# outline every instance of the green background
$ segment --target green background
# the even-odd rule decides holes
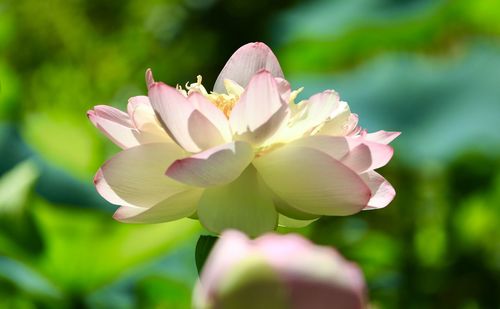
[[[335,89],[360,117],[361,125],[372,131],[382,129],[404,132],[393,144],[396,156],[381,172],[397,189],[397,197],[389,207],[348,217],[325,218],[299,231],[318,243],[337,247],[341,253],[360,264],[368,281],[371,303],[375,308],[500,308],[500,2],[496,0],[412,1],[380,0],[319,1],[155,0],[22,0],[18,1],[0,0],[0,308],[189,308],[191,291],[197,277],[194,256],[197,237],[203,231],[198,222],[190,219],[155,225],[128,225],[115,222],[111,217],[114,208],[97,195],[92,184],[93,175],[101,163],[119,150],[90,124],[84,113],[97,103],[124,108],[128,97],[145,93],[144,72],[150,66],[158,79],[173,85],[193,81],[200,73],[209,89],[227,59],[241,44],[261,40],[272,47],[294,88],[305,86],[302,98],[327,88]]]

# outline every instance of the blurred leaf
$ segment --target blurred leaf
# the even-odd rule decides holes
[[[77,295],[87,293],[115,280],[128,270],[140,264],[165,254],[191,237],[200,230],[198,221],[187,219],[161,224],[138,225],[120,223],[113,220],[109,214],[87,209],[56,206],[51,205],[39,200],[36,206],[36,217],[47,245],[46,253],[40,260],[37,267],[53,281],[66,290]]]
[[[171,308],[182,309],[186,309],[191,308],[191,301],[192,287],[186,285],[182,282],[173,278],[169,278],[156,276],[152,276],[144,279],[137,284],[136,291],[138,298],[138,302],[136,306],[142,308],[162,308],[167,309]]]
[[[0,179],[0,253],[17,255],[26,250],[34,254],[39,253],[43,245],[37,226],[33,219],[31,209],[28,209],[32,189],[35,181],[39,175],[38,170],[32,161],[26,161],[19,164]]]
[[[383,52],[390,52],[413,51],[438,53],[456,46],[460,46],[465,39],[471,35],[499,37],[500,33],[500,28],[497,17],[500,10],[499,1],[487,0],[471,2],[467,0],[457,0],[453,1],[440,1],[439,5],[429,5],[428,9],[423,11],[417,5],[415,11],[419,14],[395,14],[379,18],[368,18],[362,15],[376,15],[365,12],[366,7],[361,14],[357,14],[358,10],[347,12],[359,19],[355,24],[352,19],[343,17],[337,18],[329,16],[329,20],[343,20],[345,25],[331,25],[325,29],[331,29],[332,34],[322,32],[322,37],[299,37],[286,43],[280,51],[282,65],[292,74],[297,72],[320,73],[331,72],[352,67]],[[334,4],[330,1],[316,1],[315,6],[327,6],[326,10],[341,12],[342,4]],[[356,0],[357,6],[364,7],[368,4],[375,8],[382,5],[385,1],[376,1]],[[284,35],[293,38],[293,32],[301,33],[301,23],[290,22],[292,34]],[[337,34],[338,29],[345,29]],[[302,14],[297,14],[298,19]]]
[[[32,295],[36,297],[51,298],[61,298],[62,295],[60,291],[47,280],[35,271],[16,261],[4,257],[0,257],[0,279],[7,280],[16,286],[21,291],[29,295]]]
[[[18,104],[19,96],[19,84],[18,79],[16,75],[12,70],[8,64],[2,59],[0,59],[0,120],[12,120],[17,119],[22,112],[19,108]]]
[[[97,136],[98,132],[90,123],[84,114],[74,114],[62,111],[58,112],[55,111],[50,113],[31,114],[28,119],[23,128],[23,135],[27,142],[34,147],[40,153],[42,157],[82,178],[89,179],[95,172],[102,159],[100,144]]]
[[[196,266],[199,274],[201,274],[204,265],[213,247],[218,239],[218,237],[207,235],[200,235],[196,245],[195,258],[196,262]]]
[[[446,252],[446,234],[444,230],[437,226],[426,226],[417,230],[415,237],[415,245],[416,253],[421,263],[426,266],[434,266],[438,265],[442,262]]]
[[[17,215],[23,212],[25,206],[30,192],[38,175],[38,171],[34,163],[30,161],[26,161],[18,165],[12,170],[0,178],[0,215],[10,214]]]

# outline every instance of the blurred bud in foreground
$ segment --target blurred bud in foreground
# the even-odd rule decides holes
[[[194,308],[201,309],[251,308],[304,309],[340,308],[345,309],[366,307],[364,276],[356,265],[346,260],[334,249],[316,245],[298,235],[288,235],[268,234],[251,241],[243,234],[236,231],[228,231],[223,233],[207,260],[194,293],[193,300]]]

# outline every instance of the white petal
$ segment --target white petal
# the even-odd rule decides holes
[[[193,141],[189,131],[189,119],[195,110],[194,106],[181,94],[174,88],[162,83],[153,83],[149,89],[149,97],[152,107],[159,115],[164,128],[174,141],[186,150],[190,152],[198,152],[202,149]]]
[[[154,109],[160,116],[164,128],[174,141],[186,150],[195,153],[226,142],[222,134],[218,129],[201,111],[197,110],[193,103],[175,89],[162,83],[155,83],[149,87],[149,95],[151,103]],[[200,100],[191,99],[195,102]],[[216,122],[222,126],[221,122]],[[208,113],[207,109],[203,110]]]
[[[339,160],[347,166],[360,173],[369,170],[378,168],[387,164],[393,155],[393,148],[387,145],[377,143],[366,140],[360,136],[347,137],[318,135],[319,136],[312,136],[300,139],[290,144],[296,146],[303,146],[316,149],[328,154],[334,159]],[[365,146],[357,148],[361,145]]]
[[[306,220],[300,220],[291,218],[281,214],[279,216],[279,226],[291,228],[300,228],[305,227],[317,220],[318,219]]]
[[[226,90],[227,94],[232,95],[238,97],[243,93],[244,89],[244,88],[234,81],[226,78],[225,80],[224,78],[224,86]]]
[[[306,114],[305,116],[307,121],[311,127],[317,126],[322,123],[334,113],[340,106],[338,93],[332,90],[327,90],[323,92],[316,94],[309,98],[306,104]]]
[[[109,106],[102,106],[95,106],[93,110],[88,111],[87,115],[93,124],[118,146],[124,149],[136,146],[140,144],[134,134],[136,131],[127,114],[122,112],[119,110]]]
[[[190,137],[195,144],[202,150],[211,148],[226,143],[227,141],[223,136],[216,126],[206,117],[198,110],[194,110],[191,114],[187,121],[188,125],[188,132]]]
[[[275,80],[277,84],[278,88],[278,90],[283,101],[287,103],[289,103],[290,98],[291,94],[291,86],[289,82],[283,78],[276,77]]]
[[[141,144],[154,143],[169,143],[173,142],[172,140],[163,128],[158,120],[147,96],[138,96],[129,98],[127,109],[131,119],[137,131],[134,132],[135,137]]]
[[[198,206],[198,217],[203,226],[210,231],[215,233],[219,233],[226,229],[234,228],[244,232],[248,235],[252,236],[256,236],[266,232],[274,230],[277,226],[278,214],[274,206],[272,199],[254,167],[251,164],[238,179],[224,186],[209,188],[205,189]]]
[[[268,71],[261,71],[252,78],[248,86],[232,110],[229,121],[234,134],[238,135],[238,138],[249,142],[256,145],[260,144],[276,132],[286,118],[289,112],[288,105],[281,98],[276,81]]]
[[[167,170],[166,175],[178,181],[191,186],[204,187],[223,185],[235,180],[251,162],[254,157],[254,154],[251,146],[245,142],[237,141],[212,148],[184,159],[176,160]]]
[[[372,196],[367,205],[363,210],[367,210],[383,208],[387,206],[394,198],[396,193],[395,190],[387,180],[379,174],[373,171],[371,171],[364,174],[360,175],[361,177],[370,188],[372,192]]]
[[[218,135],[222,136],[222,137],[225,142],[229,142],[232,138],[232,134],[229,126],[229,122],[223,112],[219,109],[206,98],[201,94],[197,92],[192,92],[188,97],[188,99],[198,111],[202,114],[216,127],[218,131]]]
[[[217,79],[214,86],[214,91],[218,93],[224,93],[224,80],[229,79],[244,87],[246,87],[253,75],[263,69],[267,70],[275,77],[283,77],[283,73],[276,57],[268,46],[260,42],[246,44],[239,48],[230,58],[222,70]]]
[[[186,217],[190,216],[196,212],[197,205],[203,191],[200,189],[190,189],[173,195],[149,208],[130,207],[124,206],[120,207],[115,213],[113,217],[118,221],[130,223],[157,223],[177,220]]]
[[[322,127],[317,134],[336,136],[343,136],[349,133],[350,117],[351,113],[348,105],[346,102],[340,101],[337,107],[330,116],[330,120],[326,121]]]
[[[301,211],[316,215],[348,215],[356,213],[366,206],[371,193],[368,187],[360,177],[353,171],[327,154],[317,149],[287,145],[257,159],[253,163],[266,184],[272,189],[275,194],[291,206]]]
[[[98,192],[111,203],[122,205],[132,205],[142,207],[150,207],[164,200],[170,196],[186,189],[185,185],[175,181],[164,175],[165,170],[171,163],[182,155],[182,151],[177,145],[164,143],[162,144],[150,144],[142,145],[122,151],[106,162],[96,174],[95,183]]]
[[[388,144],[391,142],[401,134],[401,132],[389,132],[381,130],[376,132],[366,134],[364,137],[367,141],[368,140],[375,142],[384,144]]]

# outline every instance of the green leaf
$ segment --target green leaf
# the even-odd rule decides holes
[[[0,257],[0,278],[8,281],[14,284],[17,289],[30,295],[51,298],[60,298],[62,293],[46,279],[35,271],[16,261],[4,257]]]
[[[35,182],[39,175],[38,169],[32,161],[26,161],[19,164],[3,176],[0,180],[0,253],[8,254],[12,256],[16,255],[31,254],[36,254],[40,253],[43,247],[43,242],[41,238],[37,227],[34,221],[32,212],[28,207],[31,201],[31,193]]]
[[[199,274],[201,274],[204,265],[213,247],[218,239],[219,238],[215,236],[205,235],[200,235],[196,245],[195,257],[196,265]]]
[[[67,291],[79,295],[88,293],[118,279],[128,271],[144,263],[165,255],[177,246],[190,240],[199,232],[200,226],[195,220],[185,219],[159,224],[125,224],[117,222],[111,218],[110,214],[94,210],[51,205],[39,199],[36,205],[36,218],[48,246],[45,253],[36,266],[44,274],[53,282]]]
[[[0,180],[0,216],[7,214],[18,214],[22,212],[24,208],[33,185],[39,174],[37,169],[34,163],[30,161],[26,161],[19,164],[3,176]]]

